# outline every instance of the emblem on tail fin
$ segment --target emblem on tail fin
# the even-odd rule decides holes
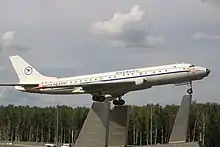
[[[24,73],[27,75],[31,75],[33,70],[32,67],[29,66],[24,69]]]

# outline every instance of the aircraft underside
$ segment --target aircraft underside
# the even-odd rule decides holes
[[[192,94],[193,92],[192,87],[192,83],[191,81],[187,82],[183,81],[167,81],[162,83],[161,81],[157,81],[159,82],[151,83],[147,83],[147,82],[144,84],[136,85],[129,87],[120,87],[109,89],[100,89],[97,91],[92,90],[90,91],[86,91],[82,88],[81,87],[73,88],[51,88],[39,90],[35,90],[35,91],[26,89],[26,92],[35,93],[47,94],[62,95],[82,94],[88,94],[92,95],[92,100],[98,102],[114,101],[113,102],[114,105],[124,105],[125,103],[125,102],[122,98],[123,96],[129,92],[134,91],[143,90],[151,88],[153,86],[161,85],[172,84],[176,83],[178,87],[178,85],[187,85],[190,87],[187,91],[188,94]]]
[[[141,90],[148,89],[152,87],[151,85],[150,87],[146,87],[135,89],[128,91],[125,93],[123,93],[116,95],[113,94],[112,96],[100,95],[94,95],[92,96],[92,100],[98,102],[113,101],[113,104],[116,105],[124,105],[125,103],[126,102],[122,99],[122,95],[123,96],[127,93],[132,91]],[[193,92],[192,86],[192,82],[190,81],[191,82],[181,83],[179,84],[182,85],[186,85],[190,87],[187,89],[187,93],[191,95]],[[176,86],[178,86],[177,84]]]

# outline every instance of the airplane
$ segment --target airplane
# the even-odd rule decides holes
[[[186,90],[189,95],[193,94],[192,83],[194,81],[201,80],[206,77],[210,74],[210,70],[206,68],[192,64],[184,63],[169,64],[160,66],[149,67],[132,69],[124,70],[102,73],[86,75],[71,77],[62,77],[62,78],[46,76],[40,73],[31,65],[18,55],[14,55],[9,57],[12,64],[17,75],[19,79],[19,83],[7,84],[0,84],[0,86],[14,86],[16,90],[23,92],[43,94],[54,94],[58,95],[77,94],[90,94],[93,101],[100,102],[113,101],[113,105],[124,105],[125,101],[121,97],[130,92],[152,88],[152,87],[162,85],[173,84],[177,86],[182,85],[186,85],[190,88]]]

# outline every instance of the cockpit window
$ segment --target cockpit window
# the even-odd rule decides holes
[[[192,64],[188,67],[196,67],[194,66],[196,65]]]

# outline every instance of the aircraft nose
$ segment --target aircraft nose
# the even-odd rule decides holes
[[[206,76],[208,76],[209,75],[211,71],[207,68],[206,71]]]

